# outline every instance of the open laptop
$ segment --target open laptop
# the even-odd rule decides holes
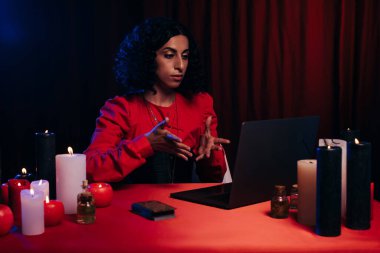
[[[269,200],[273,193],[275,184],[286,185],[288,190],[292,184],[296,183],[297,179],[297,160],[304,159],[313,158],[315,154],[316,139],[319,123],[319,116],[312,116],[308,117],[243,122],[241,130],[237,155],[235,165],[233,172],[233,182],[214,186],[179,192],[171,193],[170,197],[174,198],[206,205],[227,209],[231,209]]]

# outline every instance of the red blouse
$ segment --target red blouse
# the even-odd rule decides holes
[[[127,98],[121,95],[107,101],[100,111],[100,115],[96,122],[96,128],[93,135],[91,143],[85,152],[87,163],[87,177],[92,181],[98,181],[117,182],[122,180],[130,173],[146,163],[146,159],[155,153],[144,134],[148,132],[160,121],[165,117],[169,117],[169,123],[164,127],[182,139],[185,144],[191,147],[194,154],[197,155],[197,149],[199,145],[200,137],[205,131],[205,122],[208,116],[212,115],[211,132],[213,136],[217,137],[217,119],[213,107],[213,99],[208,93],[199,93],[188,99],[178,93],[177,92],[175,100],[171,106],[167,107],[160,107],[146,101],[142,95],[137,95]],[[210,157],[197,162],[197,171],[201,181],[221,181],[226,170],[224,151],[213,150]]]

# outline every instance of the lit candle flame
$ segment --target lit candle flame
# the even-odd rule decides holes
[[[42,179],[40,180],[38,185],[42,185]]]
[[[17,185],[17,186],[21,186],[21,185],[20,181]]]
[[[355,144],[359,144],[360,143],[358,139],[356,137],[355,139]]]
[[[21,174],[27,174],[27,172],[26,168],[22,168],[21,172],[23,173]]]
[[[48,133],[48,130],[45,130],[45,133]]]
[[[329,149],[331,149],[331,146],[329,145],[326,147]]]
[[[347,128],[347,131],[350,131],[350,128]]]
[[[34,191],[32,187],[30,190],[31,197],[32,196],[33,198],[34,194]]]
[[[45,201],[47,203],[49,203],[49,196],[46,196]]]
[[[73,155],[73,150],[69,145],[68,149],[67,149],[69,154],[72,155]]]
[[[99,184],[99,188],[102,188],[102,184]]]

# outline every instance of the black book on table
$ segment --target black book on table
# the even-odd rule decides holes
[[[148,200],[150,201],[145,201],[133,203],[131,207],[132,208],[132,212],[148,219],[156,221],[175,217],[175,208],[171,206],[156,200]]]

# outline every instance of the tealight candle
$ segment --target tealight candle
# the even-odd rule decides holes
[[[65,214],[77,214],[77,195],[82,191],[81,184],[82,186],[82,181],[86,179],[86,156],[83,154],[74,154],[72,148],[68,147],[69,154],[64,154],[56,155],[56,183],[57,187],[56,191],[58,200],[62,201],[65,209]]]
[[[28,180],[24,179],[9,179],[8,182],[9,200],[8,198],[9,204],[13,212],[16,226],[20,226],[21,224],[21,207],[20,192],[25,189],[30,189],[30,183]]]
[[[46,196],[49,196],[49,182],[46,180],[42,180],[42,179],[40,180],[31,182],[31,187],[34,191],[38,190],[43,192],[44,194],[44,198],[45,200]]]
[[[27,173],[29,172],[25,169],[27,168],[22,168],[21,173],[22,174],[17,174],[15,177],[15,179],[25,179],[29,181],[30,183],[33,179],[34,181],[34,175],[31,173]]]
[[[53,200],[49,200],[49,196],[46,196],[46,199],[44,203],[44,218],[45,226],[54,226],[60,224],[64,217],[64,207],[62,202],[61,201]]]
[[[4,204],[8,205],[9,200],[8,185],[7,183],[3,183],[1,186],[1,192],[2,200]]]
[[[20,196],[21,200],[22,220],[22,233],[25,235],[38,235],[44,233],[44,198],[43,200],[44,193],[40,191],[35,191],[32,189],[28,190],[22,190]]]
[[[95,201],[96,208],[97,207],[106,207],[110,205],[112,200],[113,192],[112,187],[107,183],[91,183],[88,188],[91,193],[93,194]]]

